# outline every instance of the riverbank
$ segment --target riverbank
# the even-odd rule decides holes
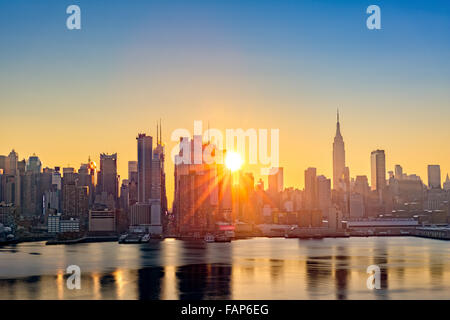
[[[57,245],[61,244],[66,245],[84,243],[108,242],[113,242],[118,241],[118,237],[116,236],[106,236],[104,237],[85,237],[77,239],[60,240],[54,239],[50,240],[46,242],[46,245]]]
[[[242,240],[262,238],[283,238],[290,239],[294,238],[301,239],[316,239],[339,238],[356,238],[379,237],[415,237],[449,241],[450,239],[448,235],[444,236],[440,233],[432,232],[429,229],[428,232],[412,232],[408,234],[391,234],[387,233],[383,234],[374,234],[355,232],[350,232],[347,234],[339,233],[323,235],[319,234],[307,234],[283,236],[281,235],[271,236],[265,235],[267,236],[237,236],[232,239],[232,241],[237,240]],[[67,245],[83,243],[87,243],[116,242],[120,238],[117,236],[94,237],[85,237],[76,239],[62,240],[50,239],[49,237],[45,237],[22,239],[16,239],[9,241],[0,242],[0,247],[3,246],[13,245],[21,243],[32,242],[39,242],[46,241],[45,245]],[[170,236],[166,237],[162,237],[161,241],[167,238],[171,238],[184,241],[204,241],[204,238],[199,238],[179,236]]]

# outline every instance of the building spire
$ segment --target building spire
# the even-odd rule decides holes
[[[160,143],[162,146],[162,128],[161,117],[160,119],[160,123],[159,128],[160,132],[159,135]]]
[[[157,129],[156,131],[157,135],[157,141],[156,141],[158,146],[159,142],[159,134],[158,121],[156,125],[157,126],[156,130]]]
[[[337,109],[337,117],[336,132],[336,137],[338,137],[342,138],[342,136],[340,130],[340,126],[339,113],[339,109]]]

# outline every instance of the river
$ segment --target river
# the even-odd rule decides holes
[[[410,237],[369,237],[365,238],[330,238],[318,240],[306,240],[275,238],[257,238],[234,241],[230,243],[213,243],[193,242],[170,239],[144,244],[94,243],[46,246],[44,242],[23,243],[0,248],[0,299],[256,299],[450,299],[450,243],[445,241]],[[378,265],[381,270],[381,289],[368,290],[366,282],[368,277],[366,270],[369,265]],[[71,265],[78,265],[81,271],[81,289],[68,290],[66,268]]]

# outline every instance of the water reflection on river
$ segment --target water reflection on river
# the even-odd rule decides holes
[[[65,246],[47,246],[43,243],[27,243],[0,248],[0,299],[434,299],[448,299],[450,295],[450,247],[448,242],[410,237],[394,238],[385,237],[311,240],[257,238],[226,243],[209,243],[181,241],[169,239],[148,244],[132,245],[120,245],[116,243],[96,243]],[[67,290],[65,269],[70,265],[78,265],[82,270],[81,290]],[[381,267],[381,290],[368,290],[366,286],[366,268],[373,263]]]

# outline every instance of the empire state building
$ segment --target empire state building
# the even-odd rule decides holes
[[[333,189],[336,190],[340,189],[340,180],[344,178],[345,172],[345,150],[344,141],[340,131],[339,112],[337,110],[337,115],[336,134],[334,138],[333,149]]]

